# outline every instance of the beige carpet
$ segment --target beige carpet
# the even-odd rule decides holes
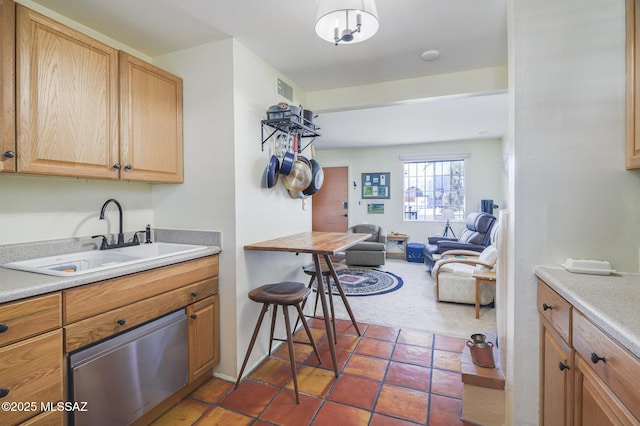
[[[402,278],[405,284],[398,290],[381,295],[349,297],[348,300],[357,321],[371,324],[418,330],[457,337],[468,338],[475,333],[495,332],[496,328],[495,308],[481,307],[479,319],[475,319],[475,307],[470,305],[436,302],[433,293],[433,281],[423,264],[394,259],[387,259],[386,265],[374,269],[386,270]],[[340,319],[350,319],[339,297],[335,297],[336,317]]]

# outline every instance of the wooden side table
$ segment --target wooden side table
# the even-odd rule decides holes
[[[493,271],[486,272],[477,272],[472,275],[475,279],[475,318],[479,319],[480,293],[480,284],[487,284],[496,285],[496,273]]]
[[[387,239],[386,258],[397,258],[406,259],[406,251],[407,247],[408,235],[404,234],[398,234],[395,233],[387,235]]]

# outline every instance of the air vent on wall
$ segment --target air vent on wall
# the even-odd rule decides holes
[[[293,102],[293,88],[286,83],[280,79],[278,77],[277,82],[277,90],[278,94],[282,96],[292,102]]]

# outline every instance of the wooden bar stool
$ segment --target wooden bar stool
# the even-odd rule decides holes
[[[286,341],[283,339],[273,339],[276,320],[277,307],[282,306],[285,322],[290,362],[296,397],[296,403],[299,403],[298,386],[293,343],[299,343],[311,345],[320,363],[321,361],[320,356],[302,310],[301,303],[307,299],[310,291],[303,283],[295,282],[282,282],[278,283],[264,285],[249,292],[248,297],[252,300],[259,303],[264,303],[254,331],[241,369],[236,383],[234,389],[237,389],[254,345],[264,317],[269,306],[273,304],[272,320],[271,324],[269,348],[269,356],[271,352],[273,340]],[[295,306],[298,312],[298,318],[301,320],[310,342],[294,342],[293,340],[289,318],[288,306]]]
[[[331,283],[331,272],[326,262],[321,259],[320,261],[320,265],[322,273],[322,279],[326,279],[326,285],[325,290],[328,292],[330,309],[330,318],[333,331],[334,340],[337,344],[337,339],[335,319],[335,315]],[[304,273],[310,276],[310,280],[308,284],[308,288],[311,289],[316,276],[315,266],[312,264],[303,267]],[[340,263],[333,265],[336,273],[348,269],[347,265]],[[318,293],[316,292],[313,314],[312,318],[317,318],[318,297]],[[307,300],[304,300],[302,304],[302,310],[306,306]],[[297,329],[299,318],[294,326],[294,330]]]

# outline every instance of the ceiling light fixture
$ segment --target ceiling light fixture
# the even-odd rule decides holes
[[[341,42],[348,43],[355,43],[363,41],[373,36],[377,31],[379,26],[377,9],[375,4],[375,0],[318,0],[318,11],[315,28],[316,32],[320,38],[337,45]]]

